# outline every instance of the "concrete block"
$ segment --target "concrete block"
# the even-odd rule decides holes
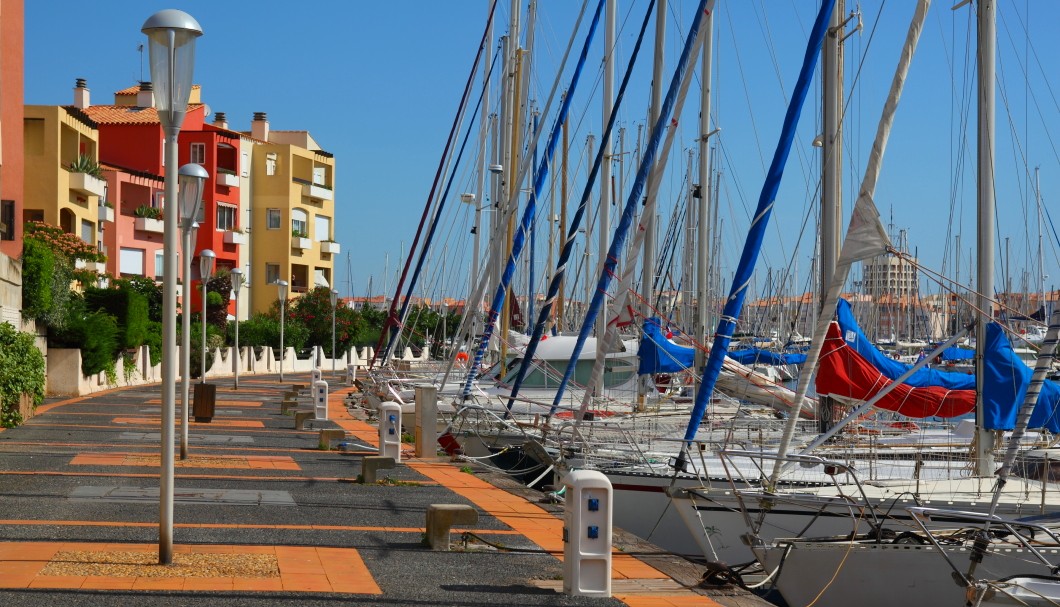
[[[394,458],[383,456],[364,456],[362,463],[362,482],[365,484],[373,484],[377,482],[377,472],[381,469],[393,469],[396,465]]]
[[[319,437],[319,446],[321,450],[330,450],[332,441],[340,441],[345,439],[345,431],[342,429],[321,429]]]
[[[312,411],[297,411],[294,413],[295,425],[295,430],[305,430],[305,421],[315,419],[315,413]]]
[[[478,513],[472,506],[461,504],[432,504],[427,508],[426,519],[426,533],[428,542],[432,550],[439,551],[450,551],[450,528],[455,524],[467,525],[476,524],[478,520]]]

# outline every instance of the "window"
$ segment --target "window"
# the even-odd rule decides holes
[[[331,238],[330,217],[319,215],[315,215],[315,240],[319,242],[328,240]]]
[[[164,276],[164,250],[157,250],[155,253],[155,262],[154,266],[155,272],[154,272],[156,280],[162,280]]]
[[[12,200],[2,200],[0,203],[0,240],[14,240],[15,228],[15,202]]]
[[[165,165],[166,153],[167,145],[166,140],[167,139],[163,138],[161,143],[162,157],[161,155],[162,163],[163,168]]]
[[[279,209],[267,209],[266,216],[267,229],[281,229],[281,215]]]
[[[218,203],[217,208],[217,222],[216,229],[232,231],[236,229],[237,207],[228,204]]]
[[[205,143],[192,143],[190,147],[190,162],[202,165],[205,164]]]
[[[320,185],[326,185],[325,178],[326,169],[323,167],[314,167],[312,173],[313,171],[313,176],[312,180],[313,184]]]
[[[123,275],[133,275],[142,276],[144,273],[144,261],[145,253],[144,249],[123,248],[120,249],[119,266],[119,272]]]
[[[307,213],[303,210],[299,209],[295,209],[291,211],[292,221],[292,234],[297,233],[303,235],[308,235],[307,220]]]
[[[242,177],[249,177],[249,168],[250,164],[249,159],[249,152],[243,152],[241,156],[241,173]]]
[[[158,209],[164,209],[164,191],[155,191],[151,199],[151,207]]]
[[[81,220],[80,232],[81,240],[89,244],[94,244],[95,242],[94,233],[95,223],[85,220]]]
[[[272,176],[276,175],[277,171],[277,153],[268,153],[266,156],[266,173],[268,176]]]
[[[279,264],[265,263],[265,275],[267,284],[273,284],[280,280],[280,273]]]

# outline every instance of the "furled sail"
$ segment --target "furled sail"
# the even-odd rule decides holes
[[[645,320],[643,327],[643,333],[638,351],[640,360],[637,374],[675,373],[692,367],[695,351],[693,347],[682,346],[672,342],[662,331],[659,318],[652,317]]]

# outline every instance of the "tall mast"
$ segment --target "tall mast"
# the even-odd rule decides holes
[[[567,235],[568,176],[569,142],[569,117],[562,125],[562,144],[561,187],[560,234]],[[558,328],[558,332],[562,333],[566,328],[564,320],[566,301],[566,289],[567,281],[565,273],[560,282],[556,311],[556,324]]]
[[[475,290],[475,284],[480,278],[480,266],[482,222],[482,211],[486,195],[486,185],[487,163],[492,163],[486,158],[492,158],[487,149],[487,136],[490,130],[491,121],[489,103],[490,72],[492,64],[492,47],[493,25],[491,20],[487,32],[484,53],[482,90],[486,92],[482,95],[480,121],[479,144],[479,158],[475,200],[471,203],[475,206],[474,217],[474,231],[471,274],[469,277],[468,294],[469,299]],[[481,301],[468,301],[463,314],[471,313],[471,335],[477,334],[477,327],[481,305]],[[492,10],[494,0],[487,0],[487,10]],[[495,198],[491,194],[490,201]],[[496,148],[494,139],[494,154]]]
[[[1038,287],[1039,297],[1039,306],[1043,312],[1043,321],[1049,315],[1046,309],[1044,257],[1042,227],[1042,210],[1040,192],[1039,171],[1039,167],[1035,167],[1035,191],[1038,237],[1038,275],[1039,283]]]
[[[684,233],[684,251],[682,255],[682,272],[680,296],[681,304],[681,313],[680,317],[681,325],[685,327],[693,326],[692,319],[694,284],[693,276],[695,271],[694,261],[695,229],[695,189],[693,173],[694,150],[689,149],[688,153],[686,174],[687,182]]]
[[[609,244],[610,232],[610,208],[612,180],[612,141],[605,131],[613,110],[614,86],[614,58],[616,27],[617,0],[606,0],[605,11],[605,37],[603,79],[601,96],[603,105],[601,130],[603,134],[600,144],[603,151],[603,161],[601,166],[599,179],[600,193],[598,220],[598,257],[601,262],[605,259]],[[599,339],[603,337],[606,327],[606,320],[602,314],[596,322],[596,334]],[[600,386],[594,386],[598,394]],[[590,151],[590,163],[593,156]]]
[[[716,200],[711,195],[711,162],[708,140],[711,134],[710,125],[712,73],[713,27],[713,6],[710,6],[703,18],[704,40],[701,55],[701,103],[699,121],[700,136],[698,140],[699,159],[698,168],[699,193],[696,215],[698,222],[698,230],[696,254],[696,287],[695,341],[706,344],[709,319],[710,276],[712,243],[711,216],[711,202]],[[706,351],[702,348],[695,348],[695,362],[697,389],[706,360]]]
[[[822,199],[820,249],[820,280],[819,284],[821,304],[834,273],[840,244],[840,219],[842,215],[841,166],[842,135],[840,121],[843,94],[842,71],[843,67],[842,54],[844,0],[837,0],[822,50],[822,85],[823,107],[822,160]]]
[[[978,268],[977,277],[977,307],[980,313],[988,316],[976,325],[976,372],[979,379],[985,376],[985,352],[987,337],[987,325],[991,321],[994,278],[995,227],[994,223],[995,203],[994,193],[995,85],[996,0],[979,0],[978,5],[978,75],[979,93],[978,116],[978,178],[977,182],[978,200],[977,243]],[[975,473],[981,476],[991,476],[995,469],[993,455],[994,437],[993,432],[983,427],[983,404],[982,383],[977,381],[976,416],[977,435],[975,442]]]
[[[655,38],[651,104],[649,115],[650,124],[656,124],[661,112],[662,100],[665,34],[666,30],[667,0],[659,0],[656,9]],[[645,232],[642,256],[642,276],[641,291],[642,303],[640,307],[644,316],[651,316],[650,308],[654,299],[653,289],[655,264],[656,230],[654,212],[644,216],[641,222]],[[652,199],[657,195],[658,185],[657,180],[652,178],[655,173],[653,166],[648,175],[646,193],[646,200]],[[651,377],[646,375],[639,385],[639,400],[642,400],[650,388]],[[655,208],[646,204],[644,208]]]

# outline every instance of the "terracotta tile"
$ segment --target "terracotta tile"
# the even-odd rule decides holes
[[[183,590],[184,578],[155,578],[137,577],[133,585],[133,590]]]
[[[183,590],[212,590],[217,591],[232,590],[234,585],[233,578],[220,578],[184,578]]]
[[[284,590],[282,579],[278,577],[276,578],[234,578],[233,583],[233,590],[240,591],[258,591],[263,592]]]
[[[84,576],[39,576],[29,583],[29,588],[43,588],[72,589],[80,588],[87,578]]]
[[[125,590],[132,589],[137,578],[133,577],[114,577],[88,576],[80,588],[85,589],[114,590]]]
[[[331,585],[326,575],[320,574],[295,574],[289,575],[280,573],[284,591],[299,591],[322,592],[330,591]]]

